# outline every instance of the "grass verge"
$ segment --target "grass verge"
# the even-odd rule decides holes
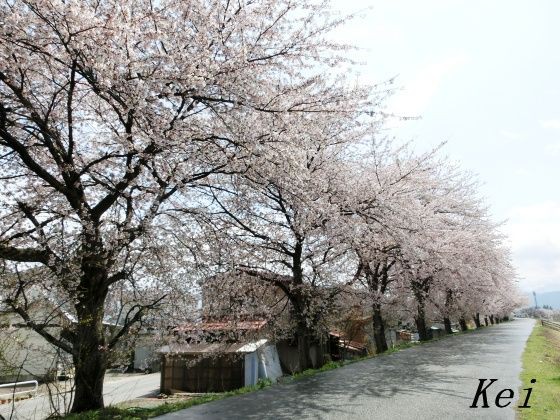
[[[560,419],[560,332],[542,326],[538,323],[529,337],[522,359],[523,369],[521,375],[522,387],[519,405],[523,402],[528,392],[522,390],[531,387],[533,388],[529,402],[530,408],[518,409],[518,418],[522,420],[537,419]],[[536,383],[531,384],[531,379],[536,379]]]

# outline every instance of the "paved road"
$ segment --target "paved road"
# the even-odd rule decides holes
[[[114,404],[136,398],[159,392],[160,378],[160,373],[145,375],[136,375],[112,377],[106,377],[104,385],[104,401],[106,405]],[[46,418],[51,411],[50,399],[46,394],[32,399],[18,402],[14,405],[13,420],[38,420]],[[12,409],[10,404],[0,405],[0,414],[9,420]],[[70,406],[69,394],[62,394],[57,396],[59,401],[59,407]]]
[[[514,419],[513,404],[506,408],[470,408],[480,378],[499,378],[498,382],[493,384],[488,390],[489,404],[493,401],[497,392],[506,387],[515,390],[515,399],[520,386],[521,356],[528,336],[534,324],[533,320],[517,318],[514,322],[505,323],[463,335],[459,335],[351,365],[288,384],[275,386],[258,392],[230,398],[162,416],[160,420],[195,419],[211,420],[216,419],[386,419]],[[533,392],[539,392],[536,383]]]

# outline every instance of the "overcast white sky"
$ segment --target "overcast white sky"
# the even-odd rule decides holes
[[[560,180],[560,36],[560,1],[554,0],[469,0],[332,0],[334,8],[346,13],[363,10],[362,16],[337,32],[336,37],[361,48],[352,55],[366,63],[361,69],[361,78],[371,82],[379,82],[398,75],[397,84],[403,88],[388,103],[390,111],[410,116],[421,115],[422,119],[394,127],[394,134],[403,140],[415,139],[419,149],[426,150],[444,141],[448,142],[443,152],[467,170],[477,173],[484,184],[482,190],[497,220],[507,220],[504,230],[510,237],[514,260],[523,290],[540,292],[560,290],[560,192],[557,184]]]

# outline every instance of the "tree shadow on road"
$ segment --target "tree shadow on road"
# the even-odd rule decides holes
[[[458,384],[474,378],[449,373],[450,368],[460,365],[475,365],[483,369],[487,358],[490,364],[500,356],[501,349],[516,342],[515,335],[498,326],[454,337],[450,337],[403,350],[396,353],[359,362],[290,383],[234,398],[230,398],[194,408],[183,413],[183,418],[203,418],[207,419],[222,418],[226,412],[228,418],[259,419],[266,418],[283,419],[332,417],[346,418],[357,409],[362,411],[366,399],[371,411],[375,415],[376,399],[382,400],[405,396],[410,400],[435,395],[462,399],[469,405],[472,394],[466,395]]]

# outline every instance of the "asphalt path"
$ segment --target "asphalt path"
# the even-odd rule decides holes
[[[197,406],[159,417],[163,420],[192,419],[337,419],[514,419],[520,385],[521,356],[534,323],[531,319],[516,319],[509,322],[446,338],[350,365],[285,384],[276,385],[260,391]],[[499,379],[487,389],[489,408],[470,408],[480,380],[494,378]],[[497,408],[494,404],[497,393],[504,388],[511,388],[515,393],[513,403],[504,408]],[[538,392],[538,379],[536,384],[523,384],[525,388],[533,386],[533,395]],[[520,401],[524,401],[526,394],[524,390]],[[504,405],[508,400],[499,400]]]
[[[159,393],[160,377],[159,372],[147,375],[131,375],[113,376],[107,375],[104,382],[104,401],[106,406],[137,398]],[[55,400],[58,408],[63,414],[64,408],[69,406],[71,402],[69,393],[62,393],[53,396],[41,395],[31,399],[19,401],[14,404],[4,404],[0,405],[0,415],[7,419],[18,420],[36,420],[45,419],[53,410],[51,403]]]

